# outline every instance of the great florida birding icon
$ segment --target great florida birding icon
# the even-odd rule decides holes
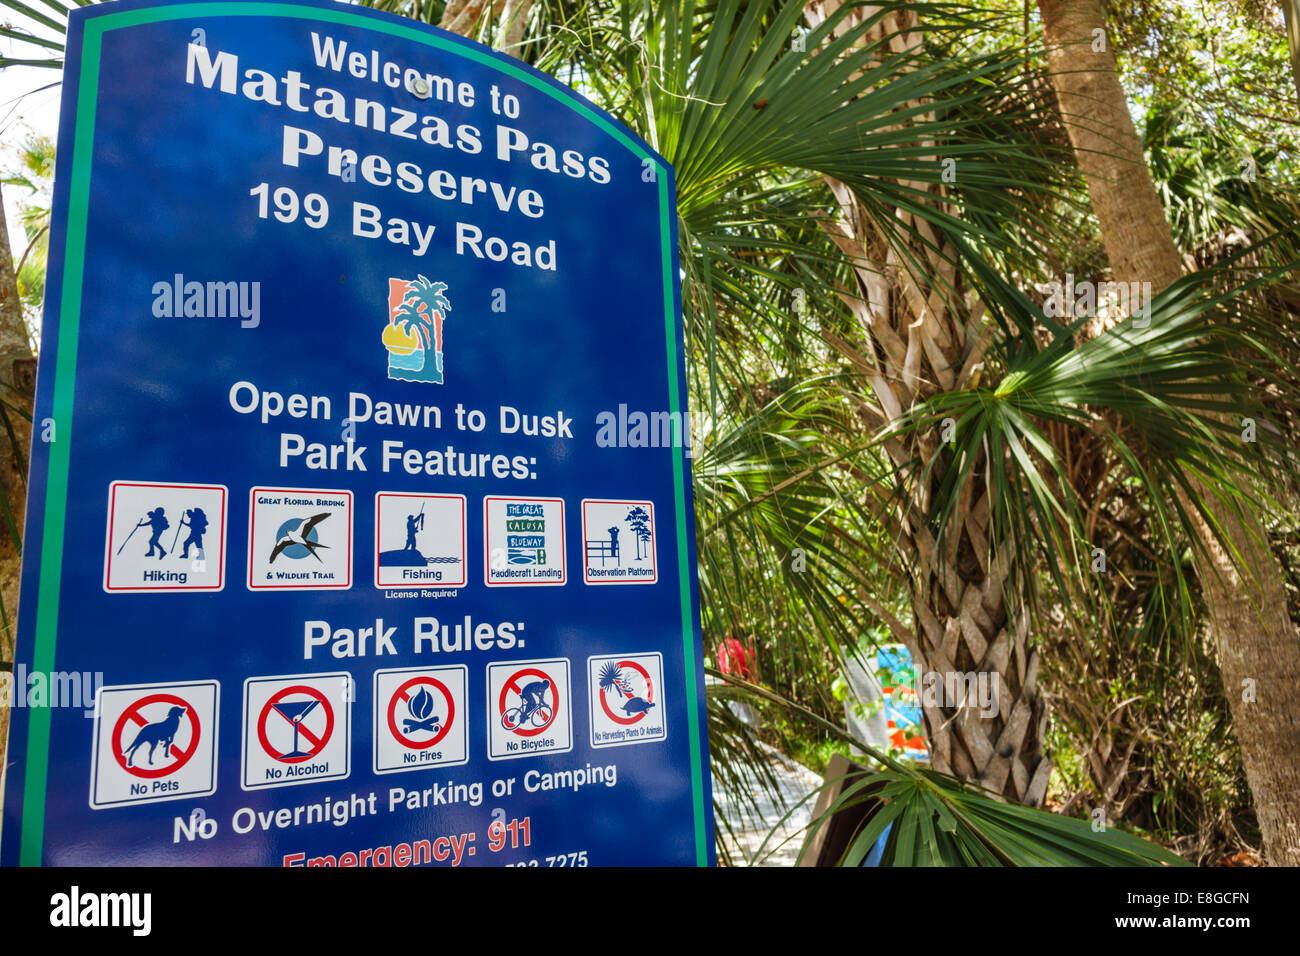
[[[323,565],[322,560],[316,552],[320,548],[328,548],[328,546],[308,537],[318,523],[329,517],[329,513],[321,513],[302,520],[295,530],[285,530],[272,552],[268,563],[273,563],[278,555],[291,546],[298,545],[303,547]]]

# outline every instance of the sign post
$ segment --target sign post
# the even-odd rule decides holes
[[[672,168],[633,133],[553,78],[463,38],[386,14],[330,2],[122,2],[79,8],[70,15],[40,371],[28,513],[0,860],[7,865],[111,864],[420,865],[711,864],[713,852]]]

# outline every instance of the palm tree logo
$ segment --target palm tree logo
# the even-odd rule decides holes
[[[381,338],[388,353],[388,371],[390,379],[443,384],[444,367],[442,325],[452,306],[445,294],[448,288],[446,283],[432,281],[420,274],[415,280],[389,278],[388,321]]]
[[[599,686],[604,693],[619,692],[624,698],[633,696],[633,691],[629,680],[623,676],[621,668],[612,660],[603,665],[599,677]]]

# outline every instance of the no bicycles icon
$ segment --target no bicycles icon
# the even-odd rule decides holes
[[[550,674],[538,668],[529,667],[518,670],[506,680],[500,691],[497,706],[503,728],[519,736],[532,737],[544,733],[557,718],[559,707],[560,688]]]

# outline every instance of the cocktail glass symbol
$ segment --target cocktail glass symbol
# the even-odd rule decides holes
[[[302,758],[311,754],[299,750],[299,728],[301,721],[321,702],[315,698],[302,701],[281,701],[274,704],[273,708],[294,726],[293,750],[289,753],[281,755],[279,759]]]

